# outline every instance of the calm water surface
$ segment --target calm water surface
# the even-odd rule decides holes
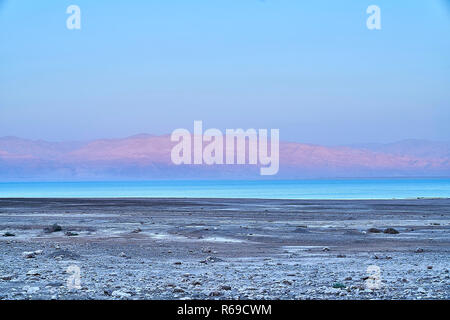
[[[450,178],[422,179],[398,178],[400,179],[338,179],[255,181],[160,181],[94,182],[0,182],[0,197],[71,197],[75,198],[86,197],[104,198],[115,197],[175,197],[208,198],[257,198],[280,199],[387,199],[398,198],[439,197],[450,198]]]

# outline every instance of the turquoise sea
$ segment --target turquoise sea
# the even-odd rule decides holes
[[[137,197],[171,197],[194,198],[256,198],[279,199],[389,199],[396,198],[401,199],[423,197],[431,197],[450,198],[450,178],[417,179],[407,178],[379,179],[326,179],[304,180],[272,180],[250,181],[231,181],[227,180],[213,181],[172,181],[138,181],[104,182],[0,182],[0,198],[10,197],[19,198],[47,197],[92,198]]]

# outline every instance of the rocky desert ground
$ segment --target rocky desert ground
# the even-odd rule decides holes
[[[266,200],[232,199],[0,199],[0,299],[271,299],[450,299],[450,199],[372,200]]]

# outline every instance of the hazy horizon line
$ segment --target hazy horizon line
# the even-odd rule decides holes
[[[8,135],[0,136],[0,139],[16,139],[27,140],[35,142],[60,143],[89,143],[94,141],[105,140],[120,140],[136,138],[143,137],[170,137],[170,133],[161,134],[143,133],[138,133],[120,137],[102,137],[82,139],[65,139],[61,140],[41,138],[32,138],[14,135]],[[406,138],[387,141],[379,142],[372,141],[358,142],[336,143],[322,143],[288,139],[284,140],[280,136],[280,142],[287,143],[298,143],[311,145],[330,146],[337,146],[356,147],[366,145],[385,145],[398,143],[405,142],[420,142],[443,143],[450,143],[450,140],[438,140],[423,138]]]

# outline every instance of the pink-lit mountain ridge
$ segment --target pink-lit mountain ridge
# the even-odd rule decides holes
[[[450,143],[418,140],[407,140],[389,144],[373,144],[331,147],[293,142],[280,142],[280,168],[277,175],[261,177],[257,165],[175,165],[171,162],[170,153],[175,143],[170,141],[170,135],[157,136],[142,134],[121,139],[105,139],[82,142],[49,142],[41,140],[30,140],[13,137],[0,137],[0,181],[49,180],[138,180],[161,179],[257,179],[261,178],[282,179],[352,177],[417,177],[450,176]]]

